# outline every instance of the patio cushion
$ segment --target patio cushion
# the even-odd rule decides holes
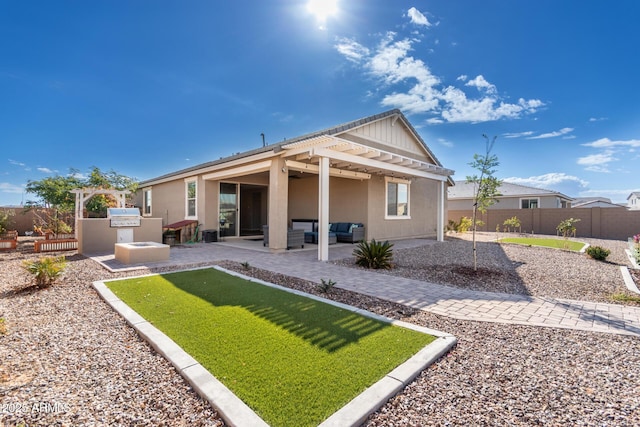
[[[340,233],[350,233],[350,229],[351,223],[345,222],[339,222],[341,223],[337,223],[335,232]]]

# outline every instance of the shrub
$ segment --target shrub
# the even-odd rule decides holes
[[[449,220],[448,223],[447,229],[450,230],[460,233],[462,233],[466,232],[471,228],[472,222],[471,218],[465,217],[461,217],[458,223],[453,220]]]
[[[23,263],[23,268],[33,275],[37,286],[44,287],[52,285],[63,273],[66,266],[66,260],[64,256],[58,257],[44,257],[36,261],[25,260]]]
[[[609,255],[610,254],[610,250],[603,248],[599,246],[589,246],[586,251],[587,254],[592,258],[600,261],[604,261]]]
[[[14,213],[15,212],[4,209],[0,210],[0,234],[7,232],[9,227],[12,223],[12,217]]]
[[[330,291],[336,283],[336,282],[330,279],[327,281],[323,280],[325,279],[320,279],[321,283],[317,285],[318,290],[323,293],[326,293]]]
[[[505,227],[505,231],[511,232],[511,228],[514,231],[518,230],[521,231],[521,225],[520,220],[516,217],[518,216],[514,216],[502,222],[504,227]]]
[[[245,270],[249,270],[250,269],[250,265],[248,261],[244,261],[246,262],[242,262],[241,265]]]
[[[362,240],[352,254],[356,257],[356,264],[367,268],[380,269],[392,269],[392,263],[393,253],[392,249],[393,245],[387,241],[383,242],[377,242],[373,238],[370,243]]]

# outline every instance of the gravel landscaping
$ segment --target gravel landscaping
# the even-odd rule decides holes
[[[380,314],[452,333],[460,340],[456,348],[427,370],[365,423],[369,426],[482,425],[588,425],[631,426],[640,424],[640,339],[635,337],[557,329],[454,320],[336,288],[324,295],[312,283],[224,261],[223,265],[272,282],[326,296]],[[224,425],[216,412],[191,389],[169,363],[155,353],[133,330],[98,297],[91,285],[93,280],[138,275],[146,271],[111,274],[93,261],[78,255],[70,255],[66,274],[60,283],[46,289],[24,289],[31,281],[21,267],[23,257],[38,258],[32,254],[0,252],[0,313],[8,332],[0,337],[0,425],[23,422],[29,425],[126,425],[209,426]],[[488,273],[471,279],[462,267],[469,267],[469,241],[451,237],[445,242],[425,241],[425,247],[396,252],[398,268],[390,273],[468,288],[605,302],[611,293],[624,291],[619,265],[628,265],[624,254],[625,242],[586,240],[612,250],[608,263],[597,262],[583,255],[550,250],[482,242],[477,257]],[[453,269],[432,268],[440,263],[453,264]],[[33,404],[45,409],[33,412]]]

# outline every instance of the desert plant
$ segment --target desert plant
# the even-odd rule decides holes
[[[329,278],[327,282],[326,280],[321,278],[321,283],[317,285],[318,290],[323,293],[326,293],[330,291],[336,283],[336,282],[330,279]]]
[[[373,238],[369,244],[367,241],[361,241],[353,252],[353,254],[356,258],[356,264],[367,268],[380,269],[391,269],[392,265],[393,253],[392,249],[393,245],[387,241],[383,242],[378,242]]]
[[[610,250],[603,248],[599,246],[589,246],[586,251],[587,254],[592,258],[600,261],[604,261],[610,254]]]
[[[246,261],[241,263],[241,266],[246,270],[250,269],[250,265],[248,261]]]
[[[562,221],[559,224],[556,228],[559,234],[566,239],[567,239],[571,236],[575,237],[576,233],[576,229],[575,224],[580,221],[580,219],[570,218]]]
[[[448,229],[459,233],[463,233],[468,231],[471,227],[471,219],[467,217],[461,217],[459,221],[457,222],[453,220],[449,220],[448,223]]]
[[[521,232],[521,225],[520,220],[516,217],[518,216],[512,216],[514,217],[508,219],[503,222],[503,226],[505,227],[505,231],[511,232],[511,230],[516,231],[516,229]]]
[[[580,221],[580,219],[571,218],[561,221],[556,228],[559,233],[567,242],[570,236],[575,237],[576,233],[576,229],[575,224]],[[568,246],[568,242],[567,244],[564,246]]]
[[[44,257],[38,260],[26,260],[22,263],[25,270],[33,275],[37,286],[42,287],[46,287],[52,285],[63,273],[66,266],[66,260],[64,256],[58,257]]]
[[[6,335],[7,331],[5,319],[0,317],[0,335]]]
[[[14,214],[14,212],[9,210],[3,209],[1,210],[0,211],[0,234],[2,234],[8,231],[9,227],[12,223],[12,218]]]

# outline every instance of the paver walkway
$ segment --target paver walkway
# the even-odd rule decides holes
[[[337,287],[395,302],[426,311],[458,319],[562,328],[640,336],[640,308],[613,304],[533,297],[529,296],[467,290],[352,268],[317,261],[317,250],[292,251],[276,254],[243,248],[241,243],[234,247],[232,242],[222,243],[197,244],[189,246],[172,248],[170,261],[152,264],[154,266],[184,264],[223,260],[249,262],[251,266],[319,283],[321,278],[335,280]],[[338,245],[330,249],[330,260],[350,257],[354,247],[350,245]],[[421,246],[435,241],[415,239],[394,242],[395,248],[403,248]],[[102,258],[103,263],[115,270],[127,267],[117,262],[111,257]]]

